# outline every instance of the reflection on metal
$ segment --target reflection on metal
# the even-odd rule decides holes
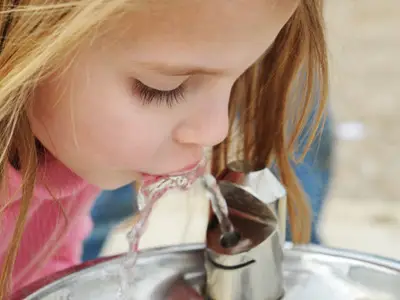
[[[340,250],[314,246],[293,246],[288,244],[284,251],[285,255],[284,263],[283,267],[284,271],[286,294],[284,300],[304,299],[349,300],[395,300],[400,299],[400,263],[386,259],[373,257],[369,255]]]
[[[181,284],[182,280],[192,287],[194,292],[200,293],[204,288],[205,279],[204,262],[204,245],[187,245],[185,246],[170,247],[151,250],[139,253],[135,273],[134,283],[127,291],[127,297],[122,299],[137,299],[165,300],[175,284]],[[19,300],[23,299],[58,300],[62,299],[75,300],[101,299],[108,300],[117,299],[117,295],[120,285],[119,269],[124,260],[124,255],[115,258],[103,259],[93,262],[89,262],[54,275],[44,279],[16,293],[10,300]]]
[[[255,165],[257,166],[251,166],[242,161],[234,161],[229,164],[225,173],[234,172],[246,174],[244,181],[242,184],[245,189],[255,195],[256,195],[259,200],[269,205],[277,216],[279,233],[281,237],[282,245],[285,241],[287,213],[287,194],[285,189],[282,185],[269,169],[265,167],[265,164]]]
[[[241,235],[242,243],[232,248],[225,248],[220,245],[219,238],[221,234],[219,226],[209,227],[207,240],[208,244],[206,267],[207,271],[207,293],[210,298],[215,299],[250,300],[254,299],[277,300],[283,295],[282,246],[278,233],[276,216],[267,203],[263,202],[254,195],[237,185],[229,182],[220,182],[220,188],[230,210],[230,218],[237,232]]]
[[[400,300],[400,262],[347,251],[313,246],[293,246],[289,244],[284,248],[284,261],[283,265],[285,294],[282,300],[308,300],[312,299],[341,300]],[[121,256],[113,258],[104,258],[75,267],[46,278],[27,287],[13,296],[11,300],[29,299],[36,299],[55,300],[66,299],[71,291],[78,296],[69,299],[82,299],[111,300],[118,284],[113,280],[121,262]],[[159,269],[177,269],[170,272],[171,278],[185,278],[188,284],[199,290],[204,286],[206,280],[203,257],[204,249],[202,245],[191,245],[183,247],[156,249],[139,255],[138,263],[145,271],[144,276],[150,272],[150,282]],[[140,281],[133,291],[130,299],[149,299],[160,300],[166,298],[134,298],[146,291],[159,291],[160,283],[154,283],[150,286],[144,281]],[[144,291],[140,291],[142,284],[146,287]],[[254,298],[251,300],[263,300],[267,298]],[[179,260],[179,268],[175,266]],[[182,279],[177,279],[178,284]],[[268,287],[268,281],[264,283]]]

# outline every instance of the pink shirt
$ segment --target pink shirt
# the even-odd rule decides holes
[[[42,277],[71,266],[80,262],[82,243],[89,233],[91,229],[90,208],[99,190],[92,185],[88,184],[59,162],[54,159],[48,159],[44,165],[39,168],[37,182],[34,191],[34,196],[32,200],[26,225],[13,273],[13,287],[14,291]],[[10,203],[4,210],[0,220],[0,266],[6,253],[7,246],[11,240],[16,221],[21,203],[21,174],[10,166],[7,175],[8,190],[3,190],[0,195],[0,209],[4,208],[5,203]]]

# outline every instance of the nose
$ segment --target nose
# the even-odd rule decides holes
[[[229,119],[228,112],[229,98],[227,97],[226,101],[214,101],[214,103],[208,102],[207,106],[205,102],[200,106],[193,107],[190,115],[186,117],[184,121],[176,127],[174,134],[174,140],[181,144],[187,144],[198,145],[204,147],[210,147],[220,143],[226,138],[229,128]]]

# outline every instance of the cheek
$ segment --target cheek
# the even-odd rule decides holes
[[[169,136],[168,132],[171,125],[156,114],[132,102],[132,98],[124,93],[120,93],[118,89],[109,88],[102,91],[94,91],[83,97],[76,97],[77,101],[81,100],[79,108],[76,108],[76,127],[79,144],[86,149],[87,153],[97,153],[97,156],[107,164],[113,165],[117,168],[121,167],[132,168],[138,163],[147,157],[151,157],[157,149],[165,143],[165,139]],[[153,121],[158,119],[158,123]]]
[[[66,104],[64,100],[57,97],[58,93],[53,89],[51,85],[44,84],[36,89],[28,114],[32,130],[36,138],[38,138],[43,145],[54,154],[59,152],[63,153],[64,144],[66,145],[73,144],[73,128],[72,117],[69,109],[66,109]]]
[[[173,125],[170,120],[149,109],[133,103],[131,98],[118,89],[108,85],[103,88],[86,87],[82,92],[71,97],[56,97],[62,93],[52,84],[48,84],[39,88],[35,94],[36,96],[29,114],[32,128],[35,135],[57,158],[72,169],[76,170],[85,169],[116,169],[133,170],[147,167],[152,162],[158,151],[169,143],[170,129]]]
[[[128,119],[111,117],[108,113],[104,113],[81,120],[84,125],[78,134],[79,143],[88,155],[95,156],[104,164],[116,169],[136,169],[149,164],[160,148],[164,148],[168,141],[168,137],[167,126],[159,126],[163,124],[145,127],[149,120],[142,115],[131,114]]]

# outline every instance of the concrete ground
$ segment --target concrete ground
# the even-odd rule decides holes
[[[327,244],[335,246],[360,250],[400,259],[400,130],[400,0],[336,0],[326,2],[326,17],[331,66],[331,88],[330,97],[339,130],[338,135],[336,175],[322,223],[321,230]]]

